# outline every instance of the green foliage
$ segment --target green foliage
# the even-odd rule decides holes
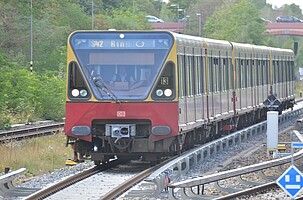
[[[247,0],[240,0],[239,3],[232,4],[228,4],[227,1],[207,20],[204,29],[204,33],[206,37],[214,38],[245,43],[263,44],[262,34],[265,30],[265,26],[259,16],[258,10]]]
[[[59,120],[64,117],[65,87],[66,52],[66,42],[69,34],[76,30],[90,30],[92,23],[92,0],[33,0],[33,7],[31,11],[30,0],[1,0],[0,5],[0,68],[1,72],[0,77],[0,128],[9,128],[12,123],[22,123],[39,119],[52,119]],[[185,22],[186,28],[185,33],[198,36],[200,26],[203,37],[248,43],[259,44],[287,48],[292,48],[294,40],[299,42],[298,56],[296,56],[296,62],[298,66],[303,66],[303,59],[300,55],[303,51],[303,46],[299,37],[289,36],[270,36],[263,34],[265,30],[265,23],[260,19],[263,18],[275,21],[276,16],[283,15],[290,15],[302,18],[302,13],[299,7],[294,4],[284,6],[280,9],[274,10],[263,0],[170,0],[168,4],[164,3],[160,0],[94,0],[94,29],[105,30],[112,28],[119,30],[146,30],[152,28],[144,16],[153,15],[171,23],[179,15],[179,19],[188,16]],[[29,65],[31,52],[30,39],[30,20],[31,12],[33,19],[33,72],[29,72]],[[201,23],[199,27],[199,18],[196,13],[200,13]],[[179,5],[179,12],[174,5]]]
[[[292,4],[288,5],[286,3],[283,7],[283,13],[282,11],[281,15],[286,15],[295,16],[299,18],[302,18],[303,14],[302,16],[302,11],[298,5]]]
[[[98,15],[99,22],[100,21],[106,21],[106,24],[102,24],[102,28],[105,29],[127,30],[139,30],[150,29],[150,26],[145,17],[145,13],[140,12],[133,16],[132,10],[128,9],[114,9],[116,10],[112,10],[110,13],[103,15]],[[101,27],[97,27],[97,29],[100,28]]]
[[[0,53],[0,64],[1,68],[0,79],[0,90],[2,94],[0,97],[0,103],[1,107],[0,114],[0,127],[7,127],[13,123],[22,123],[42,119],[47,119],[60,120],[64,115],[64,107],[65,85],[64,78],[60,74],[56,76],[52,75],[40,75],[35,72],[31,73],[28,70],[20,69],[16,64],[8,63],[4,55]]]

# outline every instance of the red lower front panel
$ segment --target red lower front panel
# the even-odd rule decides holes
[[[87,136],[75,136],[71,131],[72,127],[77,126],[92,126],[92,121],[98,119],[104,119],[115,120],[119,119],[123,120],[140,119],[150,120],[153,126],[168,126],[172,129],[170,135],[162,136],[153,136],[154,141],[174,136],[178,134],[178,103],[126,103],[105,103],[87,102],[83,103],[67,102],[66,107],[65,132],[67,136],[77,137],[77,138],[88,141],[92,141],[92,137],[91,134]]]

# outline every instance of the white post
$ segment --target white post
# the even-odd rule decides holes
[[[277,155],[278,151],[278,112],[276,111],[268,111],[267,114],[267,148],[268,158],[269,156],[269,152],[273,152],[273,156]]]

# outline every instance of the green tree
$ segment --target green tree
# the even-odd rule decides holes
[[[151,29],[150,25],[147,21],[145,17],[146,13],[138,12],[134,15],[132,11],[133,10],[127,9],[124,10],[120,9],[115,9],[117,10],[112,10],[110,14],[100,15],[97,16],[99,23],[102,21],[106,23],[102,23],[102,27],[97,27],[97,29],[107,29],[126,30],[140,30]]]
[[[241,0],[237,3],[229,4],[226,1],[206,22],[204,29],[204,33],[205,37],[207,37],[245,43],[259,44],[263,44],[264,42],[262,35],[265,30],[265,26],[261,19],[260,19],[258,10],[247,0]]]

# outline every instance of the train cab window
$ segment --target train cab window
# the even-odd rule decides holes
[[[68,91],[68,95],[70,98],[77,99],[85,99],[89,98],[89,93],[85,83],[82,75],[76,62],[72,62],[69,64],[68,73],[69,84]]]
[[[174,99],[176,95],[175,82],[175,65],[171,62],[170,62],[166,64],[165,68],[160,77],[154,89],[152,94],[152,98],[158,100],[170,100]]]

